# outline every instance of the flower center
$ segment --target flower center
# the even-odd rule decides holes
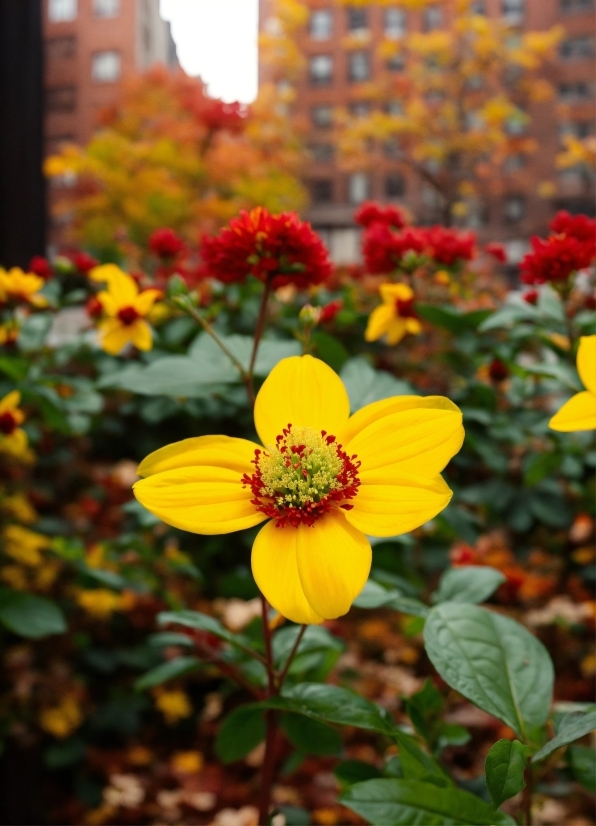
[[[401,299],[397,298],[395,304],[399,317],[404,318],[415,317],[416,315],[413,307],[414,303],[414,298],[405,299]]]
[[[0,433],[5,435],[9,435],[13,433],[17,427],[17,423],[16,419],[10,411],[6,411],[0,414]]]
[[[348,456],[337,442],[335,436],[309,428],[295,427],[290,424],[277,436],[275,446],[270,446],[265,450],[255,449],[255,472],[251,475],[245,474],[242,480],[243,487],[250,487],[255,497],[252,501],[257,510],[276,520],[277,527],[291,526],[296,527],[303,523],[312,527],[317,518],[330,511],[334,505],[349,511],[353,506],[345,501],[355,498],[360,482],[358,471],[360,464],[356,455]]]
[[[133,306],[128,306],[123,308],[118,311],[118,318],[124,325],[128,326],[134,323],[140,316],[137,310]]]

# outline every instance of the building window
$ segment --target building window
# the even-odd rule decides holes
[[[58,60],[75,57],[76,51],[76,38],[73,36],[65,36],[63,37],[52,38],[46,41],[46,55],[49,60]]]
[[[310,19],[310,34],[313,39],[319,41],[327,40],[332,36],[333,21],[332,12],[329,10],[320,10],[312,12]]]
[[[513,25],[521,23],[524,17],[524,0],[502,0],[502,15],[506,23]]]
[[[593,41],[591,36],[577,36],[565,40],[560,46],[560,55],[562,59],[569,60],[579,60],[591,58],[593,54]]]
[[[584,81],[576,81],[574,82],[560,84],[559,89],[559,100],[563,102],[579,102],[590,101],[592,97],[592,85]]]
[[[73,112],[76,108],[76,87],[72,86],[64,86],[47,89],[45,101],[47,111],[52,112]]]
[[[405,35],[407,27],[407,18],[405,10],[394,8],[390,8],[385,11],[384,20],[384,30],[385,36],[389,39],[399,39]]]
[[[520,195],[511,195],[506,198],[504,206],[504,218],[507,223],[516,223],[520,221],[525,217],[526,209],[526,201],[524,196]]]
[[[48,17],[51,22],[65,22],[75,20],[77,16],[77,0],[48,0]]]
[[[578,121],[576,122],[565,122],[559,125],[559,134],[561,138],[570,135],[581,140],[590,137],[594,132],[594,124],[590,121]]]
[[[366,101],[358,101],[353,103],[349,105],[349,110],[352,116],[356,118],[363,118],[369,115],[371,108],[370,103]]]
[[[404,198],[406,191],[406,183],[404,177],[398,173],[393,173],[386,176],[385,181],[385,197],[388,199],[395,199]]]
[[[402,103],[398,100],[393,100],[387,102],[384,107],[385,112],[389,115],[398,117],[403,115],[404,111]]]
[[[367,173],[361,172],[357,172],[349,175],[348,180],[348,196],[350,203],[355,204],[361,203],[370,197],[370,177]]]
[[[92,77],[95,81],[104,83],[115,82],[120,78],[121,68],[120,53],[111,49],[110,51],[99,52],[93,55],[92,60]]]
[[[425,9],[423,21],[424,31],[429,32],[440,28],[443,23],[443,13],[441,8],[437,6],[430,6]]]
[[[386,67],[388,71],[395,72],[399,72],[404,70],[405,66],[404,58],[402,54],[398,53],[391,57],[386,63]]]
[[[356,9],[352,8],[347,10],[348,18],[348,28],[350,32],[362,31],[367,29],[367,9]]]
[[[326,129],[331,127],[333,123],[333,109],[331,105],[324,104],[322,105],[314,106],[311,110],[311,120],[314,126],[322,129]]]
[[[392,159],[399,157],[400,153],[400,146],[399,142],[397,138],[392,138],[384,142],[383,147],[383,152],[386,157]]]
[[[109,18],[115,18],[119,16],[120,12],[120,0],[94,0],[93,5],[93,12],[96,17]]]
[[[594,0],[560,0],[560,8],[562,13],[569,14],[590,12],[594,10]]]
[[[470,7],[470,13],[474,15],[481,15],[486,16],[486,6],[484,0],[475,0]]]
[[[523,153],[515,153],[506,158],[503,164],[503,170],[507,173],[513,173],[525,167],[527,160],[527,156]]]
[[[356,51],[350,53],[348,57],[348,77],[351,82],[363,82],[370,79],[370,57],[368,52],[362,51]]]
[[[328,163],[332,161],[334,154],[334,147],[332,144],[324,143],[311,146],[311,151],[314,161],[320,163]]]
[[[326,85],[331,83],[333,71],[333,59],[328,55],[316,55],[310,59],[310,73],[311,83],[314,85]]]
[[[318,179],[310,182],[310,190],[313,203],[318,204],[331,203],[333,196],[333,184],[331,180],[327,179]]]

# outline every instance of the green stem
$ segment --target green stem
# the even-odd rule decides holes
[[[277,716],[274,711],[269,710],[265,712],[266,730],[265,752],[261,778],[261,790],[259,802],[259,823],[265,826],[268,822],[272,787],[275,776],[275,757],[277,733]],[[267,698],[271,698],[279,693],[276,685],[271,630],[269,626],[269,616],[268,603],[262,594],[261,597],[263,632],[266,656],[268,683]]]
[[[265,328],[268,304],[269,297],[271,292],[271,281],[267,280],[264,285],[254,337],[252,353],[247,374],[251,389],[252,391],[254,370],[258,351],[259,344]],[[252,403],[254,406],[254,389],[252,395]]]
[[[524,816],[524,822],[525,826],[531,826],[532,822],[532,805],[533,783],[532,768],[528,765],[525,771],[525,776],[526,786],[524,787],[522,799],[522,804]]]
[[[307,627],[306,625],[302,625],[301,629],[297,637],[293,647],[283,669],[278,676],[278,689],[281,691],[283,684],[288,673],[293,660],[297,652]]]

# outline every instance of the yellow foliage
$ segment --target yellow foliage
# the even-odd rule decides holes
[[[188,695],[183,690],[177,689],[171,689],[157,688],[154,693],[156,706],[163,715],[167,724],[172,725],[176,723],[180,720],[191,716],[193,710]]]
[[[43,558],[41,551],[45,549],[50,545],[50,541],[47,537],[29,530],[19,525],[9,525],[4,528],[2,535],[2,548],[4,553],[19,563],[31,567],[36,567],[42,564]]]
[[[45,731],[51,734],[58,739],[63,739],[69,735],[80,726],[83,721],[83,715],[79,704],[75,698],[71,696],[67,696],[56,706],[47,708],[40,713],[39,718],[39,725]]]

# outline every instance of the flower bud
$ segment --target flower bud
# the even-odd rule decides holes
[[[184,296],[188,294],[188,287],[184,279],[179,274],[175,274],[169,278],[167,285],[167,296],[170,298],[175,298],[180,296]]]
[[[310,304],[306,304],[301,309],[299,313],[299,319],[301,324],[305,327],[313,327],[317,325],[320,319],[322,310],[318,307],[314,307]]]

